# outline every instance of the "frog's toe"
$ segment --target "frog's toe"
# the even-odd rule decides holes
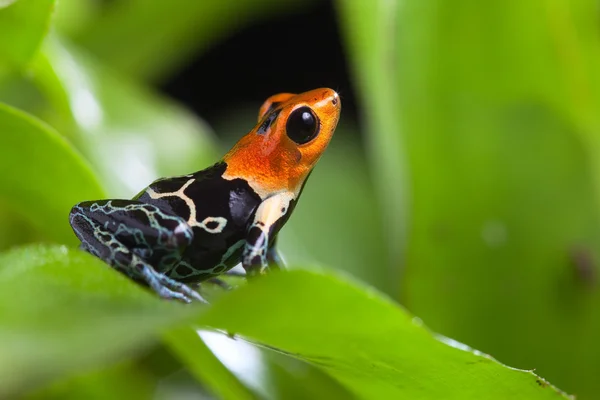
[[[188,297],[181,293],[172,290],[164,286],[157,290],[158,295],[162,298],[170,300],[178,300],[188,304],[192,302],[191,301]]]
[[[201,303],[209,304],[207,300],[205,299],[199,294],[195,291],[192,290],[193,295],[191,296],[198,301],[203,302]]]
[[[192,289],[188,286],[182,283],[172,279],[164,275],[160,274],[159,276],[159,280],[161,284],[173,290],[181,293],[191,298],[203,303],[208,304],[208,301],[203,298],[199,293]]]
[[[181,284],[181,287],[178,289],[186,295],[198,301],[203,303],[208,304],[208,301],[202,297],[199,293],[192,289],[187,286],[188,285]]]
[[[142,262],[140,264],[140,268],[142,275],[149,286],[157,292],[161,297],[171,299],[178,299],[186,302],[187,303],[191,302],[190,298],[208,304],[208,302],[199,294],[184,284],[168,277],[163,274],[157,272],[147,264]]]

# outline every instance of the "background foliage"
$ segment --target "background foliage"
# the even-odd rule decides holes
[[[68,225],[67,212],[78,201],[109,197],[131,197],[156,177],[192,172],[210,165],[235,140],[251,128],[262,96],[248,109],[232,108],[217,125],[226,133],[218,136],[193,112],[157,89],[195,58],[242,29],[320,6],[321,1],[187,1],[121,0],[0,0],[0,38],[0,68],[0,377],[0,398],[182,398],[186,396],[233,399],[348,398],[558,398],[564,395],[543,378],[584,400],[600,393],[600,301],[598,285],[600,178],[599,48],[597,6],[593,0],[459,1],[337,0],[334,5],[361,123],[344,116],[335,138],[306,187],[302,201],[281,236],[281,247],[291,269],[249,285],[236,281],[232,292],[206,287],[212,306],[168,304],[76,248],[77,242]],[[264,63],[265,70],[287,67],[275,62],[281,50],[264,39],[251,62]],[[316,70],[329,62],[302,54]],[[300,77],[291,74],[284,84],[298,88]],[[212,93],[191,88],[210,103]],[[316,80],[302,90],[324,85]]]

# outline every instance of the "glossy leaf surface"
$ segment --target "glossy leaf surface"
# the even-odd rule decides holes
[[[0,104],[0,200],[12,210],[18,212],[22,219],[29,222],[44,239],[56,242],[73,244],[77,243],[68,223],[68,215],[72,206],[83,199],[102,197],[104,193],[91,169],[78,152],[62,137],[55,131],[40,121],[8,106]],[[10,213],[5,213],[6,218],[10,218]]]
[[[194,311],[194,307],[183,307],[162,301],[97,259],[81,251],[58,246],[54,247],[33,246],[15,250],[0,256],[0,340],[3,344],[0,354],[0,373],[3,378],[0,388],[0,397],[5,398],[24,389],[30,390],[67,374],[73,374],[89,368],[103,366],[146,348],[157,340],[160,331],[181,322]]]
[[[460,399],[464,398],[511,399],[559,398],[556,391],[531,372],[510,369],[484,355],[451,347],[438,340],[424,327],[403,310],[379,294],[332,275],[299,270],[270,275],[218,299],[197,321],[200,326],[218,328],[232,335],[240,335],[317,366],[333,376],[359,398],[370,399],[393,398],[429,399],[433,398]]]
[[[531,372],[510,369],[483,355],[448,346],[435,338],[429,331],[400,308],[379,294],[332,275],[300,270],[273,274],[221,296],[210,306],[189,306],[164,302],[85,253],[60,247],[31,246],[0,256],[0,334],[5,350],[0,355],[0,372],[5,376],[2,390],[5,395],[55,379],[62,374],[82,368],[105,365],[149,346],[155,341],[158,333],[170,327],[176,327],[196,313],[194,328],[201,329],[217,328],[258,341],[263,345],[314,365],[333,377],[358,398],[389,398],[407,396],[413,398],[457,398],[472,397],[530,399],[558,398],[556,390]],[[240,395],[244,390],[231,380],[230,396]],[[186,339],[175,345],[195,349],[198,345]],[[222,388],[225,381],[219,378],[218,385]]]

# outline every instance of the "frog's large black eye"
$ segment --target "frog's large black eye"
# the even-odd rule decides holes
[[[288,137],[298,144],[304,144],[316,137],[320,129],[320,124],[318,119],[312,110],[308,107],[304,106],[292,111],[288,118],[286,126],[286,130]]]

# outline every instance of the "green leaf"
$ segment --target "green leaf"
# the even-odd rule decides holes
[[[82,399],[91,400],[102,400],[106,399],[117,400],[145,400],[153,397],[156,385],[155,379],[144,371],[140,369],[138,365],[130,361],[124,361],[99,370],[77,374],[69,378],[60,380],[42,389],[28,394],[22,398],[29,400],[37,399],[42,400],[78,400]]]
[[[12,208],[5,199],[0,199],[0,249],[7,249],[19,244],[43,241],[45,237],[29,222],[30,220],[26,217],[21,215]]]
[[[0,0],[0,37],[4,38],[0,42],[0,75],[20,69],[29,62],[37,50],[48,29],[54,6],[55,0],[21,0],[17,2],[12,1]]]
[[[291,358],[273,350],[256,346],[246,342],[232,339],[221,333],[202,330],[195,332],[188,328],[172,332],[167,337],[169,345],[189,367],[198,379],[213,388],[213,392],[221,399],[244,399],[248,398],[285,399],[326,399],[351,398],[350,393],[336,381],[320,369],[300,360]]]
[[[153,344],[161,331],[184,320],[198,308],[162,301],[153,294],[143,289],[96,258],[86,253],[61,247],[32,246],[15,250],[0,256],[0,340],[2,347],[0,354],[0,373],[2,380],[0,387],[0,397],[6,398],[24,390],[31,390],[65,375],[79,373],[93,367],[98,368],[132,355]]]
[[[600,236],[598,225],[600,130],[598,111],[600,87],[596,6],[595,1],[563,2],[532,1],[520,2],[462,0],[453,2],[413,1],[377,3],[378,7],[367,8],[367,2],[341,2],[366,108],[376,104],[377,99],[389,99],[394,109],[372,115],[387,143],[399,159],[408,159],[410,187],[410,231],[402,301],[434,329],[492,354],[520,368],[532,368],[577,396],[595,398],[600,390],[600,346],[600,292],[593,289],[597,283]],[[405,186],[403,177],[390,175],[385,179],[391,193]],[[389,45],[389,52],[375,51]],[[405,148],[394,145],[400,139]]]
[[[95,55],[103,62],[115,69],[135,78],[144,79],[163,78],[169,71],[181,65],[194,51],[205,50],[216,40],[252,21],[269,17],[284,10],[289,11],[295,8],[306,7],[309,2],[298,0],[283,2],[276,0],[260,0],[240,2],[233,0],[205,0],[201,1],[173,0],[167,4],[161,1],[132,0],[112,2],[106,5],[101,15],[75,37],[76,41]]]
[[[388,289],[397,296],[399,292],[400,272],[406,245],[409,215],[408,201],[410,193],[407,178],[404,142],[401,136],[397,114],[398,93],[392,89],[396,81],[395,56],[396,52],[395,41],[390,39],[396,28],[397,11],[401,6],[400,1],[372,0],[337,0],[339,15],[346,38],[346,43],[352,63],[350,65],[355,78],[353,82],[361,98],[360,112],[364,118],[372,177],[384,220],[386,252],[389,267],[385,269]]]
[[[0,255],[0,337],[3,347],[0,357],[0,373],[3,377],[0,396],[8,397],[69,376],[80,375],[82,371],[101,368],[134,355],[154,343],[160,332],[180,326],[194,314],[199,329],[216,328],[257,341],[270,348],[316,366],[333,377],[359,398],[445,398],[532,399],[557,398],[557,390],[531,372],[511,369],[480,353],[449,346],[436,339],[427,329],[396,305],[374,292],[333,276],[298,270],[272,274],[222,296],[211,306],[189,306],[163,301],[86,253],[61,247],[32,246]],[[219,394],[239,395],[245,393],[221,366],[208,357],[207,349],[198,347],[195,334],[188,330],[186,336],[168,336],[181,355],[184,347],[188,353],[184,358],[194,369],[200,365],[192,358],[196,355],[208,362],[214,375],[199,374]],[[71,382],[83,382],[82,390],[94,379],[82,377]],[[48,393],[55,393],[66,387],[56,384]]]
[[[181,175],[204,168],[216,161],[214,144],[208,128],[200,119],[178,105],[128,81],[99,66],[82,52],[66,45],[53,36],[52,40],[47,40],[40,56],[34,64],[34,79],[44,92],[52,107],[46,117],[52,125],[61,127],[74,141],[98,171],[100,178],[112,197],[131,197],[154,180],[163,176]]]
[[[229,399],[236,400],[253,399],[257,397],[248,389],[220,362],[206,345],[200,338],[196,332],[186,327],[171,331],[164,335],[165,341],[178,356],[190,369],[197,378],[206,384],[219,399]]]
[[[53,27],[56,32],[65,37],[71,37],[86,29],[102,11],[103,7],[108,3],[92,0],[61,0],[57,2],[55,13],[53,19]]]
[[[317,366],[330,374],[360,398],[369,399],[398,398],[425,399],[439,398],[450,399],[476,398],[497,399],[555,399],[563,395],[532,372],[511,369],[480,353],[449,346],[436,339],[427,329],[396,305],[377,293],[327,274],[297,270],[269,275],[220,298],[197,320],[200,326],[224,330],[231,335],[242,336]]]
[[[45,239],[61,243],[75,244],[76,240],[68,224],[68,214],[74,204],[85,199],[103,197],[103,191],[88,166],[78,153],[55,131],[43,123],[22,112],[0,103],[0,170],[0,200],[29,222]]]
[[[291,400],[318,399],[328,400],[333,399],[353,399],[354,397],[351,392],[334,378],[323,370],[311,364],[297,358],[293,358],[274,349],[265,348],[260,346],[253,346],[258,349],[265,366],[265,371],[267,374],[267,383],[272,389],[273,394],[270,398]],[[250,345],[250,344],[242,342],[238,340],[238,342]]]
[[[0,8],[8,7],[8,6],[13,4],[13,3],[17,1],[18,0],[0,0]]]

